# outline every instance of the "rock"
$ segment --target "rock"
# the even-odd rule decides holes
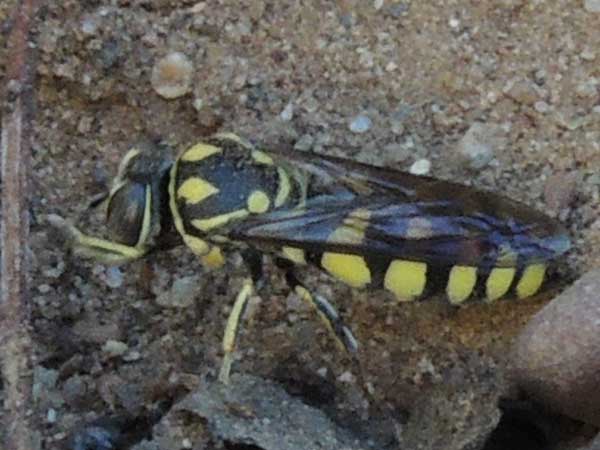
[[[500,134],[501,130],[499,126],[487,124],[479,122],[474,122],[459,142],[455,150],[460,162],[462,162],[471,169],[476,170],[483,168],[494,158],[495,150],[503,144]]]
[[[578,420],[600,427],[600,391],[597,387],[600,366],[600,268],[586,274],[573,285],[541,310],[530,322],[517,339],[511,357],[513,363],[512,376],[515,382],[533,398],[553,410]]]
[[[585,0],[584,5],[585,10],[589,12],[598,13],[600,13],[600,0]]]
[[[414,175],[425,175],[429,174],[431,167],[431,162],[427,159],[419,159],[412,164],[409,170],[410,173]]]
[[[362,115],[358,115],[352,119],[349,125],[349,129],[354,133],[360,134],[368,131],[372,126],[372,120],[368,116]]]
[[[577,191],[577,187],[581,178],[579,172],[575,171],[567,173],[558,173],[551,176],[546,180],[544,191],[544,196],[545,202],[549,209],[556,212],[560,211],[570,206],[576,195]]]
[[[163,292],[156,297],[156,303],[162,307],[177,308],[187,308],[193,304],[195,296],[194,294],[201,282],[200,277],[196,276],[187,276],[175,280],[169,290]]]
[[[183,96],[190,91],[193,71],[193,65],[184,53],[172,52],[157,62],[153,69],[151,79],[152,86],[159,95],[167,99],[171,99]]]

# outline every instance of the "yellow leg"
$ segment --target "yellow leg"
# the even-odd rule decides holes
[[[133,247],[87,235],[82,232],[63,218],[57,215],[50,215],[46,218],[49,225],[56,229],[61,235],[74,254],[80,257],[87,258],[109,265],[116,265],[131,261],[143,257],[146,253],[146,249],[142,247]]]
[[[219,381],[225,384],[229,384],[230,373],[233,360],[233,354],[235,350],[236,341],[239,328],[239,323],[246,305],[251,296],[253,289],[253,282],[250,278],[246,278],[233,306],[233,308],[228,318],[222,343],[224,354],[222,365],[219,374]]]

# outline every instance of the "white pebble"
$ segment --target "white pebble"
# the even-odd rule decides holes
[[[341,374],[338,378],[338,382],[339,381],[343,383],[353,383],[355,382],[355,378],[353,374],[349,371],[345,371],[345,372]]]
[[[168,99],[176,98],[184,95],[190,91],[193,71],[193,65],[185,54],[178,52],[172,52],[157,62],[152,71],[151,83],[156,92],[161,96]]]
[[[290,101],[282,111],[280,115],[281,120],[286,121],[290,121],[293,117],[294,107],[293,109],[293,105]]]
[[[47,410],[47,417],[46,419],[48,423],[55,423],[57,419],[57,413],[55,409],[51,408]]]
[[[102,351],[108,355],[112,357],[120,356],[124,354],[128,349],[128,345],[122,341],[112,340],[107,340],[102,347]]]
[[[350,122],[349,127],[350,130],[355,133],[364,133],[368,131],[372,126],[372,122],[370,118],[364,115],[358,115]]]
[[[600,13],[600,0],[585,0],[584,6],[587,12]]]
[[[105,275],[105,284],[111,288],[116,288],[120,287],[123,283],[124,278],[123,274],[119,268],[115,266],[107,268]]]
[[[410,173],[414,175],[426,175],[430,172],[431,166],[431,162],[427,159],[422,158],[416,161],[412,164],[409,170]]]

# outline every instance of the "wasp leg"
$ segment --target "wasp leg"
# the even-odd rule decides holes
[[[304,301],[317,311],[319,316],[333,335],[337,343],[349,354],[353,356],[357,353],[359,347],[359,343],[350,329],[345,324],[339,313],[331,303],[326,299],[318,294],[314,294],[299,281],[293,271],[293,265],[287,261],[282,259],[277,259],[277,265],[286,271],[285,275],[287,283],[294,292]]]
[[[254,249],[249,248],[242,252],[242,256],[249,270],[251,278],[245,278],[242,288],[238,294],[232,310],[228,318],[222,343],[224,354],[223,360],[219,375],[219,381],[225,384],[229,384],[230,373],[233,360],[233,354],[235,350],[237,338],[240,326],[240,319],[251,296],[254,289],[260,289],[263,283],[263,273],[262,254]]]
[[[47,218],[48,223],[59,232],[66,244],[75,255],[86,258],[89,258],[108,265],[116,265],[142,258],[146,253],[146,249],[142,247],[134,247],[87,235],[83,233],[73,225],[63,218],[57,215],[51,214]]]

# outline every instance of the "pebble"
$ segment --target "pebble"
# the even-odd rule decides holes
[[[556,212],[560,211],[570,206],[576,196],[577,188],[581,178],[580,174],[576,170],[568,173],[558,173],[551,176],[546,180],[544,188],[544,200],[549,209]]]
[[[354,383],[355,381],[355,376],[349,371],[345,371],[338,377],[338,381],[344,383]]]
[[[200,284],[200,278],[197,276],[187,276],[176,279],[173,283],[170,289],[159,294],[155,300],[158,305],[169,308],[187,308],[193,304],[195,296],[195,291]]]
[[[188,93],[191,88],[193,69],[193,65],[187,56],[179,52],[172,52],[167,55],[158,61],[153,69],[151,79],[152,86],[159,95],[167,99],[172,99],[180,97]]]
[[[585,0],[584,5],[585,10],[589,12],[596,13],[600,13],[600,0]]]
[[[104,280],[107,286],[114,289],[122,286],[124,280],[124,276],[121,270],[117,266],[113,266],[106,269],[105,276]]]
[[[534,83],[529,80],[512,80],[504,87],[503,91],[512,99],[519,103],[527,105],[533,105],[539,98],[537,87]]]
[[[511,355],[512,363],[512,378],[521,389],[550,409],[570,417],[600,427],[600,391],[597,386],[600,369],[600,311],[598,305],[598,292],[600,292],[600,268],[587,273],[534,316],[517,339]]]
[[[293,105],[290,101],[285,107],[280,114],[280,119],[284,121],[290,121],[293,117],[294,110]]]
[[[429,174],[431,167],[431,162],[427,159],[422,158],[416,161],[412,164],[409,170],[410,173],[414,175],[425,175]]]
[[[127,352],[129,348],[127,344],[121,341],[113,340],[108,340],[102,347],[102,351],[111,357],[117,357],[123,355]]]
[[[51,408],[49,410],[48,408],[46,419],[48,423],[52,424],[56,422],[57,418],[57,412],[55,409]]]
[[[471,169],[477,170],[486,166],[494,158],[495,148],[501,143],[498,139],[499,127],[479,122],[475,122],[471,126],[460,141],[459,141],[455,150],[460,161],[465,163],[465,165]]]
[[[349,129],[354,133],[358,133],[358,134],[367,132],[372,126],[372,120],[367,116],[363,115],[359,115],[352,119],[349,125]]]
[[[308,134],[304,134],[297,140],[294,146],[296,150],[304,151],[308,151],[312,148],[314,143],[314,139],[312,135]]]

